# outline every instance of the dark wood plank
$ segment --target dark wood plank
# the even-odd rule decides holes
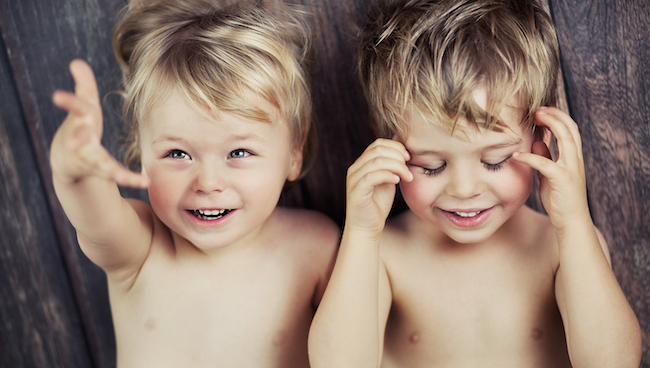
[[[569,110],[580,127],[582,133],[590,202],[594,221],[606,238],[612,255],[613,268],[623,289],[638,317],[644,332],[644,346],[643,367],[650,367],[650,281],[650,137],[649,122],[650,116],[650,4],[644,0],[621,1],[617,0],[551,0],[551,10],[558,29]]]
[[[0,302],[0,367],[91,367],[91,359],[80,324],[79,316],[62,257],[58,247],[54,225],[52,221],[35,157],[12,79],[4,44],[0,38],[0,126],[0,217]]]
[[[75,56],[88,60],[97,74],[101,94],[106,94],[118,86],[120,75],[110,48],[110,37],[116,13],[127,0],[38,0],[27,2],[0,0],[0,28],[11,56],[0,75],[0,139],[1,221],[0,278],[11,281],[0,287],[0,366],[84,366],[114,367],[114,345],[104,275],[79,252],[73,232],[60,209],[51,189],[47,152],[53,134],[65,115],[49,102],[54,88],[73,88],[66,64]],[[610,244],[616,273],[645,330],[649,331],[650,254],[648,222],[649,168],[648,96],[648,23],[650,11],[643,0],[551,1],[551,10],[559,29],[569,109],[583,131],[593,217]],[[345,207],[345,171],[374,138],[368,124],[366,107],[355,70],[354,55],[356,45],[354,24],[361,23],[372,0],[294,0],[312,8],[315,16],[313,95],[320,135],[320,153],[314,168],[304,181],[287,192],[281,202],[287,205],[318,209],[342,225]],[[119,99],[111,95],[104,100],[105,133],[103,142],[112,153],[118,154],[123,128],[119,115]],[[124,191],[125,195],[146,198],[141,191]],[[650,367],[647,339],[644,366]],[[9,221],[17,213],[19,221]]]
[[[306,6],[314,15],[313,57],[315,66],[312,93],[319,134],[319,152],[316,163],[300,187],[302,205],[323,212],[342,225],[345,212],[345,178],[347,169],[374,138],[368,123],[367,108],[358,77],[356,73],[355,56],[357,44],[355,38],[356,32],[355,25],[363,20],[371,0],[342,1],[304,0],[299,2]],[[286,201],[290,205],[296,202]]]
[[[94,365],[100,367],[111,367],[115,365],[113,332],[104,274],[80,253],[73,230],[67,222],[52,189],[48,155],[49,147],[53,134],[66,114],[51,103],[51,94],[57,88],[73,89],[73,84],[66,65],[74,58],[85,58],[96,71],[100,92],[105,94],[118,86],[120,73],[112,53],[110,40],[115,16],[126,1],[107,1],[93,2],[81,0],[71,1],[55,0],[26,2],[0,1],[0,25],[10,57],[10,62],[27,128],[36,155],[37,169],[43,179],[46,196],[41,204],[49,204],[56,232],[54,237],[63,256],[64,265],[59,266],[68,273],[81,323]],[[104,100],[105,133],[102,142],[113,152],[118,152],[123,130],[116,95]],[[53,250],[58,246],[56,242],[52,244]]]

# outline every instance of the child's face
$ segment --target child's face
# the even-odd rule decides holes
[[[278,121],[267,123],[253,121],[221,111],[216,117],[199,111],[175,90],[161,104],[153,108],[140,130],[143,172],[150,178],[149,193],[150,203],[157,216],[177,235],[185,239],[198,248],[207,251],[224,247],[237,242],[251,242],[258,235],[266,220],[276,207],[285,180],[295,180],[300,172],[302,153],[292,142],[288,126]]]
[[[505,107],[500,117],[509,127],[501,132],[477,130],[469,126],[466,121],[460,123],[466,134],[466,140],[460,132],[453,136],[445,129],[433,123],[425,121],[419,113],[410,113],[409,134],[404,144],[413,158],[408,163],[415,179],[411,183],[404,182],[400,184],[403,197],[410,208],[416,215],[434,225],[454,241],[461,243],[478,243],[488,239],[524,204],[530,193],[532,181],[532,169],[509,158],[516,152],[530,152],[534,140],[532,132],[526,131],[520,124],[523,110],[510,106]],[[477,101],[481,105],[481,94],[478,90]]]

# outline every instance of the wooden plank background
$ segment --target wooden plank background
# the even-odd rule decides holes
[[[54,88],[73,88],[66,66],[75,57],[87,59],[96,73],[103,96],[105,125],[103,143],[118,156],[124,128],[119,117],[119,98],[108,93],[118,87],[120,74],[111,52],[110,38],[115,16],[127,0],[0,0],[0,201],[0,367],[111,367],[115,365],[113,334],[104,275],[79,252],[73,231],[53,194],[47,155],[53,134],[65,115],[49,101]],[[650,368],[650,157],[650,6],[646,0],[550,0],[550,10],[558,29],[568,109],[582,130],[592,216],[610,245],[615,272],[645,331],[643,367]],[[315,167],[302,183],[292,188],[281,200],[284,205],[314,208],[343,223],[345,170],[374,138],[367,124],[366,107],[354,69],[355,24],[363,19],[370,0],[301,0],[315,12],[314,58],[316,63],[313,93],[320,135],[320,153]],[[124,195],[146,198],[142,191],[126,190]]]

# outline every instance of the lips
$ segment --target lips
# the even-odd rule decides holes
[[[459,227],[468,228],[477,227],[483,224],[487,220],[491,213],[494,207],[483,210],[479,210],[463,211],[458,210],[452,211],[441,210],[447,219],[453,224]]]
[[[210,210],[203,210],[199,209],[197,210],[190,210],[189,212],[196,217],[201,220],[208,221],[212,221],[217,220],[223,217],[234,210],[230,209]]]

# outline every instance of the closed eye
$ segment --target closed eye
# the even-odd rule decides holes
[[[253,154],[249,151],[245,149],[237,149],[232,151],[231,151],[229,155],[229,158],[244,158],[249,156]]]
[[[432,169],[420,166],[419,167],[426,176],[430,176],[433,177],[438,175],[445,169],[447,165],[446,162],[440,166],[436,168]]]
[[[186,152],[179,150],[171,150],[163,157],[168,157],[174,159],[191,159],[191,157]]]
[[[498,163],[494,164],[483,162],[483,164],[488,171],[492,171],[495,172],[499,170],[504,167],[507,162],[512,156],[509,156],[502,161]]]

